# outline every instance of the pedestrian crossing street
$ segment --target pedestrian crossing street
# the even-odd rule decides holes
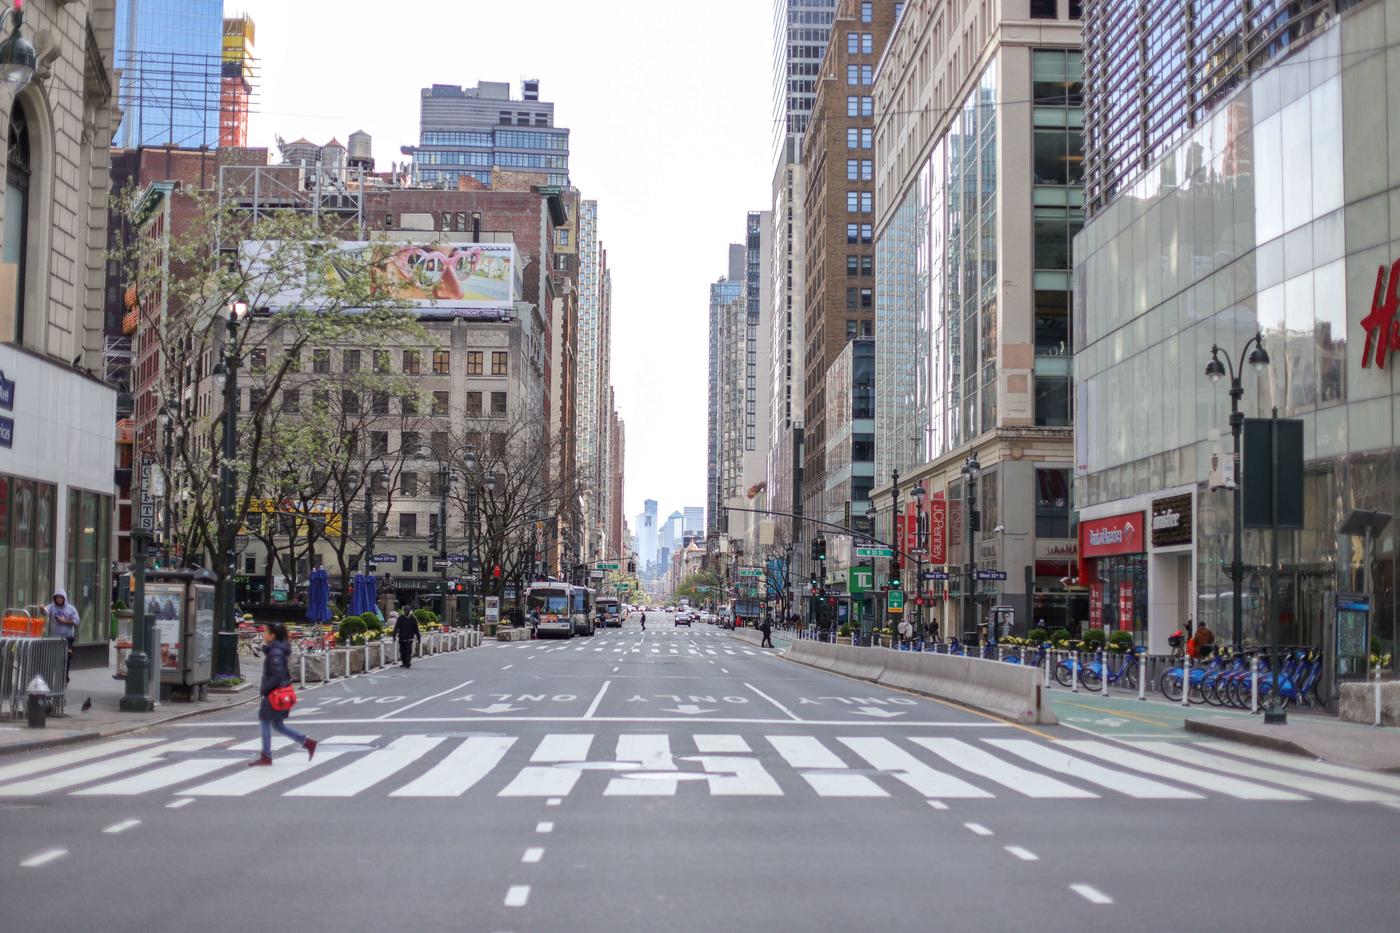
[[[566,640],[541,640],[499,644],[501,650],[526,651],[535,656],[559,653],[618,655],[624,656],[633,655],[667,657],[718,658],[726,656],[751,656],[768,655],[769,651],[748,647],[722,632],[701,630],[692,633],[662,628],[659,632],[630,630],[601,633],[593,638],[577,638]]]
[[[457,798],[468,794],[512,798],[618,797],[641,796],[777,797],[806,794],[824,798],[885,798],[910,794],[930,800],[1020,798],[1062,801],[1117,796],[1142,800],[1193,800],[1211,797],[1247,801],[1299,801],[1318,799],[1400,805],[1400,776],[1374,773],[1226,743],[1048,741],[1026,738],[968,738],[871,736],[819,737],[808,734],[645,733],[604,736],[588,733],[551,733],[540,736],[411,734],[392,738],[370,733],[327,736],[313,761],[283,737],[275,738],[273,767],[248,768],[245,761],[258,750],[258,740],[240,741],[232,737],[122,738],[0,765],[0,799],[50,796],[127,797],[167,791],[181,797],[233,797],[348,798],[371,792],[393,798]]]

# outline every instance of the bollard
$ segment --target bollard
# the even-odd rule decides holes
[[[1189,706],[1190,670],[1190,656],[1183,654],[1182,681],[1182,695],[1181,704],[1184,706]]]
[[[1079,653],[1077,649],[1071,652],[1072,693],[1079,693]]]
[[[1250,713],[1258,713],[1259,709],[1259,658],[1256,654],[1251,660],[1251,702]]]
[[[1146,686],[1148,675],[1146,665],[1146,651],[1137,652],[1136,662],[1138,666],[1138,674],[1139,678],[1138,691],[1138,698],[1141,702],[1146,700]]]
[[[302,652],[299,657],[299,678],[300,684],[304,689],[306,681],[306,657],[305,652]]]
[[[1043,689],[1050,690],[1051,680],[1051,663],[1052,651],[1047,647],[1044,658],[1044,674]]]
[[[1382,686],[1380,678],[1380,670],[1378,666],[1374,673],[1374,701],[1375,705],[1374,720],[1373,727],[1380,727],[1382,724]]]
[[[1109,696],[1109,669],[1107,659],[1107,652],[1105,648],[1100,651],[1101,667],[1101,695],[1105,697]]]

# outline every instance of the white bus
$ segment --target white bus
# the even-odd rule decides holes
[[[597,615],[603,627],[622,627],[623,608],[619,599],[615,597],[599,597],[596,601]]]
[[[586,635],[590,636],[594,634],[594,619],[596,590],[579,586],[572,586],[572,634]]]
[[[561,582],[542,582],[531,584],[526,591],[526,615],[532,617],[537,614],[539,620],[537,630],[539,637],[556,636],[571,638],[574,632],[574,624],[572,612],[572,585]]]

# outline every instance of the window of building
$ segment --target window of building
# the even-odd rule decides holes
[[[855,276],[859,274],[859,261],[861,257],[853,255],[847,255],[846,260],[846,272],[847,276]]]
[[[873,328],[874,322],[871,320],[868,319],[861,321],[861,337],[873,337]]]
[[[482,351],[468,351],[466,355],[466,371],[468,375],[481,375],[483,372],[483,355]]]
[[[427,573],[429,570],[429,557],[426,555],[418,555],[416,558],[417,572],[422,573]]]
[[[1062,362],[1054,360],[1037,361],[1034,377],[1034,422],[1036,426],[1066,427],[1072,424],[1071,400],[1072,394],[1071,381],[1065,360],[1060,368],[1047,365]]]
[[[377,390],[372,393],[371,406],[371,413],[377,415],[387,415],[389,411],[389,395],[387,391],[381,391]]]
[[[846,177],[848,181],[854,181],[859,179],[859,160],[853,159],[848,159],[846,165]]]
[[[449,404],[449,393],[446,391],[434,391],[432,407],[431,411],[433,416],[444,416],[448,414]]]
[[[860,148],[865,149],[869,149],[873,148],[873,128],[860,128],[861,145]]]
[[[873,276],[873,257],[869,256],[860,256],[860,274],[863,276]]]
[[[847,66],[847,84],[851,86],[857,86],[860,82],[860,67],[854,63]]]
[[[446,458],[448,449],[448,432],[438,431],[431,432],[431,448],[434,456],[441,460]]]
[[[846,236],[847,244],[855,245],[859,243],[858,224],[847,224],[846,231]]]
[[[1047,270],[1068,270],[1070,266],[1070,243],[1083,224],[1081,211],[1077,208],[1035,207],[1033,215],[1033,252],[1035,268]]]
[[[847,117],[857,117],[859,110],[859,97],[854,95],[847,96]]]
[[[863,85],[869,85],[873,83],[873,66],[868,64],[863,64],[859,66],[860,70],[860,83]]]
[[[873,192],[860,192],[860,211],[863,213],[871,213],[873,210]]]
[[[342,390],[341,401],[342,411],[346,414],[359,414],[361,409],[359,394],[351,389]]]
[[[417,375],[421,373],[421,364],[420,355],[417,350],[404,350],[402,354],[402,369],[404,374]]]
[[[7,177],[4,208],[3,247],[3,261],[15,268],[14,317],[14,342],[22,343],[24,339],[26,274],[27,270],[31,165],[30,135],[24,105],[16,101],[10,113],[7,162]]]
[[[282,404],[281,408],[282,412],[295,413],[299,412],[299,407],[300,401],[298,389],[284,389],[282,395]]]
[[[906,3],[901,0],[895,3],[895,18],[897,22],[902,16]]]
[[[286,358],[286,371],[290,373],[297,373],[301,372],[301,358],[299,350],[288,349],[284,351]]]
[[[853,55],[858,53],[860,37],[858,33],[852,32],[847,33],[847,53]]]
[[[492,365],[491,374],[497,376],[503,376],[508,375],[508,351],[492,351]]]
[[[857,212],[859,208],[859,193],[854,191],[848,191],[846,194],[846,208],[848,212],[853,213]]]
[[[569,247],[569,230],[566,228],[558,228],[556,231],[556,244],[562,246]]]
[[[863,0],[860,5],[860,21],[863,23],[869,23],[873,22],[873,2],[870,0]]]
[[[417,537],[417,515],[414,513],[400,513],[398,517],[398,533],[400,537]]]
[[[861,53],[867,55],[873,54],[873,33],[863,33],[861,36]]]
[[[450,351],[446,350],[434,350],[432,360],[432,370],[435,375],[450,375]]]
[[[873,309],[873,289],[869,288],[860,288],[860,309]]]
[[[847,148],[854,149],[859,147],[859,130],[855,127],[851,127],[847,129]]]
[[[846,288],[846,308],[852,310],[858,308],[859,294],[859,290],[856,288]]]
[[[494,416],[504,416],[507,412],[507,392],[491,392],[491,414]]]
[[[860,179],[863,181],[869,181],[873,180],[873,160],[868,159],[860,160]]]
[[[401,398],[401,410],[404,415],[418,415],[419,408],[417,396],[413,395],[406,395]]]
[[[400,491],[403,496],[416,497],[418,493],[418,483],[419,479],[418,474],[406,471],[400,474]]]
[[[468,391],[466,394],[466,413],[468,417],[480,417],[483,412],[483,393],[479,391]]]
[[[1083,5],[1081,0],[1069,0],[1068,7],[1068,13],[1070,19],[1078,20],[1082,19],[1082,9]]]
[[[361,365],[361,351],[357,349],[348,349],[343,352],[342,360],[344,373],[355,373],[360,371]]]
[[[415,431],[402,431],[400,437],[400,450],[403,455],[411,457],[416,455],[420,447],[419,433]]]
[[[266,348],[253,348],[250,355],[250,368],[253,373],[265,373],[267,366],[267,352]]]
[[[402,571],[405,573],[412,573],[414,570],[414,557],[410,555],[405,555],[402,559]]]
[[[858,322],[853,319],[846,319],[846,336],[848,340],[856,338],[858,331]]]
[[[1030,0],[1030,18],[1035,19],[1058,19],[1058,0]]]
[[[388,452],[388,432],[384,431],[374,431],[370,433],[370,455],[373,457],[380,457],[387,456]]]
[[[860,115],[863,117],[873,117],[873,97],[867,96],[862,96],[860,104]]]
[[[1071,496],[1069,470],[1054,468],[1035,469],[1036,523],[1035,533],[1037,538],[1068,538],[1070,534]]]
[[[320,374],[330,374],[330,359],[331,355],[329,349],[317,349],[313,351],[313,373]]]
[[[390,372],[390,355],[388,350],[377,349],[373,351],[373,359],[374,371],[377,373],[386,373]]]
[[[860,241],[862,245],[871,245],[873,242],[873,226],[870,224],[860,224]]]

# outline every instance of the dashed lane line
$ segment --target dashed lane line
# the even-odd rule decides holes
[[[140,824],[142,820],[133,818],[121,821],[108,827],[103,830],[103,834],[119,834]]]
[[[1087,884],[1071,884],[1070,889],[1093,904],[1100,905],[1110,905],[1114,903],[1113,899],[1104,894],[1092,886]]]
[[[54,848],[37,854],[25,860],[20,863],[21,867],[32,868],[42,867],[65,856],[68,852],[68,849],[58,848]]]
[[[524,907],[528,902],[530,891],[530,885],[511,885],[508,890],[504,900],[504,906],[511,907]]]

